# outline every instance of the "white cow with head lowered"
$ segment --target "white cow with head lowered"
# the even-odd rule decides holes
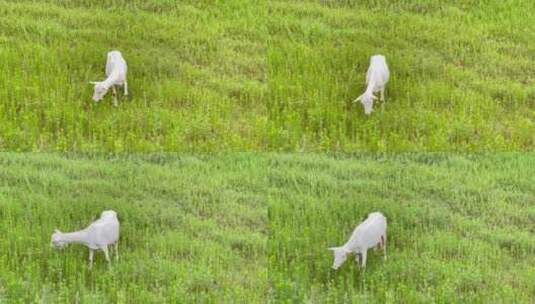
[[[373,102],[378,98],[373,94],[376,92],[380,92],[380,100],[385,101],[384,92],[386,85],[389,80],[390,73],[386,61],[385,57],[382,55],[373,55],[370,60],[370,65],[367,71],[366,80],[367,88],[365,92],[354,100],[354,102],[359,101],[361,102],[364,108],[365,114],[368,115],[373,111]]]
[[[104,252],[107,262],[110,263],[110,260],[108,252],[108,246],[114,245],[116,260],[118,260],[119,223],[116,211],[108,210],[102,212],[101,217],[86,228],[79,231],[68,233],[63,233],[56,229],[51,238],[51,245],[56,248],[62,248],[71,243],[76,243],[84,245],[89,248],[89,268],[91,269],[93,261],[94,250],[101,250]]]
[[[329,248],[334,254],[334,260],[332,268],[336,270],[344,263],[350,254],[355,254],[357,263],[364,268],[366,264],[367,250],[371,248],[383,248],[384,252],[384,258],[386,261],[386,237],[387,221],[383,214],[379,212],[374,212],[369,214],[365,221],[358,225],[347,242],[342,246]]]
[[[104,81],[95,81],[89,82],[94,85],[94,89],[93,100],[98,103],[104,96],[110,88],[112,88],[113,98],[113,102],[114,106],[118,105],[117,99],[117,95],[116,86],[123,86],[124,90],[124,96],[128,95],[127,72],[127,65],[125,60],[122,55],[120,51],[112,51],[107,54],[107,60],[105,72],[107,77]]]

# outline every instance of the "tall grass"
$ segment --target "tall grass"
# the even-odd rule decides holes
[[[229,1],[151,1],[101,0],[97,1],[27,0],[0,0],[0,126],[0,149],[27,151],[258,151],[268,149],[278,151],[435,151],[439,150],[476,151],[529,150],[534,146],[535,117],[534,50],[535,30],[533,5],[527,0],[488,1],[483,3],[471,1]],[[112,108],[109,98],[97,105],[90,100],[91,88],[87,81],[102,79],[106,52],[112,49],[122,50],[129,64],[131,96],[121,100],[119,108]],[[364,116],[360,105],[350,102],[364,90],[364,76],[370,54],[385,54],[393,73],[387,89],[387,103],[376,107],[374,115]]]
[[[0,154],[0,281],[0,303],[263,303],[265,296],[267,273],[267,264],[265,256],[267,208],[264,193],[266,160],[261,156],[239,155],[213,157],[164,155],[134,155],[124,156],[37,154]],[[120,260],[108,269],[102,252],[96,252],[93,270],[88,270],[88,248],[81,245],[71,245],[60,251],[50,247],[50,237],[55,228],[65,232],[83,229],[105,209],[117,210],[121,223]]]
[[[535,17],[532,2],[523,0],[502,1],[342,1],[269,1],[268,86],[269,144],[273,149],[289,151],[302,150],[309,151],[326,150],[349,151],[361,150],[374,151],[482,151],[531,150],[535,143],[535,85],[534,81],[535,69],[535,25],[532,21]],[[365,90],[365,73],[372,54],[384,54],[390,66],[391,78],[387,88],[387,100],[385,105],[376,105],[376,111],[369,117],[365,116],[360,103],[350,103]]]
[[[423,154],[334,156],[283,154],[254,155],[182,156],[170,154],[143,155],[17,154],[0,154],[0,283],[0,302],[13,303],[162,303],[191,302],[214,303],[335,303],[362,302],[379,303],[408,302],[532,303],[535,298],[535,193],[532,169],[535,164],[535,154],[459,155]],[[117,210],[122,226],[120,245],[121,258],[108,269],[101,252],[97,254],[93,271],[87,268],[88,249],[79,245],[71,245],[61,252],[49,247],[52,230],[72,231],[83,228],[105,209]],[[380,253],[370,252],[365,274],[350,259],[336,272],[331,270],[332,253],[326,248],[344,243],[353,229],[368,213],[380,210],[388,217],[388,261],[383,261]]]
[[[257,150],[264,146],[266,118],[265,95],[265,44],[267,32],[262,14],[266,12],[262,1],[105,1],[0,0],[0,11],[0,146],[0,150],[35,151],[170,151]],[[119,108],[112,107],[110,96],[97,105],[91,100],[92,88],[88,81],[103,79],[106,53],[114,49],[121,50],[129,65],[129,85],[131,96],[121,99]]]
[[[532,170],[535,165],[535,154],[518,154],[466,156],[422,154],[388,155],[363,155],[352,157],[339,157],[283,155],[271,159],[270,168],[268,263],[271,301],[275,303],[533,303],[535,295],[535,180]],[[358,223],[372,211],[381,211],[386,215],[388,222],[387,261],[383,261],[382,252],[369,252],[366,272],[360,271],[352,257],[337,271],[332,270],[333,255],[327,248],[345,243]]]

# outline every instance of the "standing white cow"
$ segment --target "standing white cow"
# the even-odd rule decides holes
[[[120,51],[112,51],[107,54],[107,59],[106,68],[105,72],[107,77],[104,81],[95,81],[89,82],[94,85],[94,89],[93,100],[96,102],[101,101],[111,86],[113,95],[113,102],[114,106],[118,105],[117,99],[117,95],[116,86],[123,86],[124,90],[124,95],[127,96],[128,94],[127,75],[127,65],[125,60],[122,55]]]
[[[354,102],[359,101],[363,104],[365,113],[367,115],[371,114],[373,110],[373,101],[378,98],[373,94],[376,92],[380,92],[380,100],[383,101],[385,100],[384,95],[384,91],[390,75],[386,60],[383,55],[373,55],[370,60],[370,65],[367,72],[366,79],[367,88],[365,92],[354,100]]]
[[[94,250],[102,250],[104,253],[108,264],[111,263],[108,252],[108,246],[115,245],[115,251],[116,261],[119,257],[118,249],[119,231],[119,223],[116,212],[111,210],[107,211],[103,211],[100,218],[96,221],[92,223],[86,228],[79,231],[68,233],[63,233],[56,229],[51,238],[51,245],[57,248],[62,248],[68,244],[73,243],[83,244],[89,248],[89,268],[92,269]]]
[[[336,270],[345,262],[348,256],[353,253],[356,254],[356,262],[364,268],[366,264],[367,250],[371,248],[383,248],[384,252],[384,258],[386,261],[386,237],[387,221],[383,214],[379,212],[373,212],[368,215],[367,219],[356,227],[349,240],[343,245],[344,246],[328,248],[334,252],[334,261],[332,268]]]

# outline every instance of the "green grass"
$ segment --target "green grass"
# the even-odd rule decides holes
[[[265,247],[267,238],[267,207],[264,192],[266,159],[260,156],[242,155],[203,157],[167,155],[133,155],[127,156],[32,154],[0,154],[0,290],[0,303],[264,303],[267,280],[267,264]],[[102,252],[96,252],[93,271],[87,270],[88,249],[81,245],[71,245],[60,251],[50,248],[50,238],[55,227],[66,232],[84,228],[105,209],[117,210],[121,222],[120,261],[108,269]]]
[[[463,156],[432,154],[406,154],[397,156],[361,155],[353,158],[310,155],[281,155],[270,160],[270,170],[268,262],[271,302],[278,303],[533,303],[535,299],[535,179],[533,173],[535,154],[509,154],[489,156]],[[385,263],[380,252],[369,253],[366,273],[360,272],[352,257],[336,272],[330,269],[334,258],[327,248],[344,244],[356,226],[369,212],[381,210],[388,218],[388,259]]]
[[[0,150],[21,151],[177,151],[199,152],[214,151],[488,151],[532,150],[535,145],[535,43],[535,11],[529,0],[484,1],[388,1],[384,0],[354,1],[241,1],[97,0],[0,0]],[[121,99],[119,108],[112,107],[110,96],[98,105],[91,101],[92,88],[87,81],[103,79],[106,51],[120,49],[129,63],[130,97]],[[364,115],[360,104],[350,102],[364,91],[364,79],[370,55],[379,53],[386,55],[392,74],[387,90],[387,104],[378,106],[370,117]]]
[[[182,156],[174,154],[136,154],[132,155],[3,153],[0,159],[0,303],[15,303],[257,303],[395,303],[533,303],[535,298],[535,180],[532,170],[535,165],[535,154],[458,155],[423,154],[331,156],[307,154],[238,154],[203,156]],[[65,232],[83,228],[106,209],[117,210],[121,223],[120,260],[108,269],[102,253],[98,252],[93,270],[87,268],[88,249],[80,245],[71,245],[61,252],[50,247],[50,235],[56,227]],[[370,252],[366,273],[362,273],[351,258],[336,272],[331,270],[332,253],[326,248],[343,244],[354,228],[368,213],[380,210],[388,217],[388,260],[384,262],[380,253]]]
[[[226,151],[258,150],[265,145],[267,117],[265,104],[266,80],[266,28],[263,15],[267,12],[264,2],[232,0],[224,1],[114,0],[0,0],[0,140],[0,150],[21,151]],[[129,65],[129,98],[120,98],[118,108],[112,107],[110,94],[99,105],[91,101],[92,87],[88,81],[103,80],[107,52],[114,49],[121,50]]]
[[[273,150],[295,151],[335,150],[340,151],[482,151],[531,150],[535,145],[535,30],[533,2],[525,0],[487,1],[420,1],[416,0],[398,1],[379,0],[359,1],[328,1],[269,1],[268,84],[269,145]],[[385,106],[375,106],[376,110],[369,118],[363,114],[362,105],[350,103],[365,90],[365,73],[369,63],[369,57],[374,54],[386,55],[391,71],[391,78],[386,91],[387,99]]]

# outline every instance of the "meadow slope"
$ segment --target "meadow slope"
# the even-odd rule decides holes
[[[535,10],[532,1],[522,0],[490,1],[426,0],[391,1],[387,0],[309,1],[276,1],[269,1],[268,26],[268,86],[269,144],[274,150],[295,151],[339,150],[346,151],[473,151],[534,150],[535,140]],[[372,54],[384,54],[391,68],[391,79],[386,91],[386,105],[377,106],[373,115],[365,117],[360,103],[352,104],[353,100],[364,91],[366,70]]]
[[[256,0],[202,1],[124,0],[0,0],[0,122],[0,150],[19,151],[212,151],[259,150],[264,144],[267,117],[264,97],[266,89],[266,49],[267,31],[264,20],[265,2]],[[120,98],[118,108],[113,108],[110,95],[97,105],[91,100],[92,88],[88,81],[103,80],[107,52],[114,49],[121,50],[129,65],[129,98]]]
[[[395,156],[362,155],[351,158],[310,155],[281,155],[270,160],[270,168],[268,261],[270,287],[269,298],[272,303],[531,303],[535,300],[535,179],[533,173],[535,154],[508,154],[489,156],[462,156],[434,154],[404,154]],[[382,211],[388,219],[388,260],[384,262],[381,253],[369,252],[366,273],[361,273],[352,257],[336,272],[330,269],[334,258],[328,247],[343,245],[357,224],[369,213],[377,210]]]
[[[263,157],[243,155],[208,157],[196,157],[168,155],[132,155],[128,156],[31,154],[0,154],[0,279],[0,303],[264,303],[267,278],[266,242],[267,236],[267,210],[264,188],[267,182],[265,173],[266,161]],[[117,210],[121,222],[120,261],[108,269],[102,253],[97,251],[92,272],[87,267],[88,251],[85,246],[71,245],[60,251],[50,247],[50,238],[55,227],[65,232],[83,229],[106,209]]]

